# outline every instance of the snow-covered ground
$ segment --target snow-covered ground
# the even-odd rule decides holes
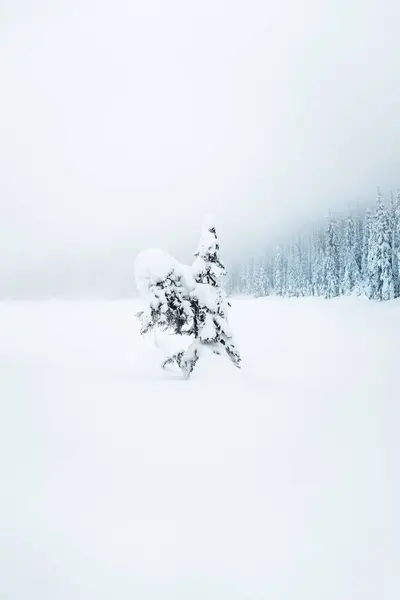
[[[333,300],[235,299],[230,320],[244,361],[240,372],[225,359],[211,354],[202,358],[191,379],[185,382],[177,371],[162,372],[157,365],[175,342],[169,336],[145,341],[139,338],[135,302],[28,302],[0,304],[0,599],[9,600],[398,600],[400,596],[400,434],[400,303],[377,304],[358,297]]]

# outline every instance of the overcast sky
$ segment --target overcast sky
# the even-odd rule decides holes
[[[398,31],[400,4],[394,0],[302,0],[204,0],[197,2],[190,0],[2,0],[0,12],[0,274],[5,282],[14,277],[34,278],[40,269],[47,273],[60,264],[103,264],[112,271],[122,256],[129,265],[140,247],[164,246],[186,260],[195,247],[203,215],[209,211],[217,215],[222,241],[228,255],[264,236],[266,240],[279,239],[294,222],[323,216],[328,206],[333,208],[374,195],[377,183],[385,190],[400,185],[400,38]]]

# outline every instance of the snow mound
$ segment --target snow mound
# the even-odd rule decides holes
[[[188,291],[192,290],[194,286],[194,280],[192,276],[190,267],[182,264],[171,255],[161,249],[153,248],[140,252],[135,261],[134,266],[134,273],[136,285],[139,292],[143,298],[148,299],[150,295],[150,290],[151,286],[163,281],[169,276],[174,275],[182,280],[182,283]]]

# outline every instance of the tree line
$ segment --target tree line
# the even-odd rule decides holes
[[[378,189],[375,207],[338,216],[330,214],[323,225],[310,233],[299,235],[289,243],[279,245],[273,249],[232,266],[227,286],[228,293],[261,296],[273,295],[294,297],[303,296],[322,296],[326,298],[333,298],[341,295],[362,294],[373,300],[389,300],[400,296],[400,190],[395,196],[391,194],[389,204],[385,204],[381,193]]]

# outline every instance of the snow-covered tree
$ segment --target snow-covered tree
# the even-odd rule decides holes
[[[300,251],[301,273],[301,296],[308,296],[312,295],[312,257],[311,240],[303,235],[299,243]]]
[[[207,219],[203,228],[202,238],[195,254],[196,258],[192,267],[192,272],[197,285],[195,289],[195,304],[198,308],[199,324],[200,322],[199,338],[202,344],[211,347],[214,352],[220,354],[224,350],[235,366],[240,366],[241,357],[234,343],[232,333],[228,324],[228,306],[225,293],[220,284],[221,277],[226,274],[226,269],[220,257],[218,236],[212,219]]]
[[[266,266],[262,258],[263,257],[256,256],[253,260],[253,278],[252,293],[257,297],[261,297],[266,295]]]
[[[221,277],[226,274],[226,269],[220,257],[219,244],[215,226],[209,217],[205,222],[202,235],[191,270],[195,285],[190,293],[190,305],[193,315],[191,328],[186,332],[194,337],[193,341],[185,351],[178,352],[164,361],[163,366],[175,363],[179,365],[186,379],[191,374],[203,350],[208,347],[216,354],[226,353],[229,358],[236,367],[240,367],[241,359],[239,352],[235,345],[228,321],[228,304],[225,292],[221,285]]]
[[[280,296],[284,295],[285,291],[284,276],[284,257],[283,252],[281,246],[277,246],[275,254],[274,267],[274,288],[275,294]]]
[[[252,295],[252,265],[247,261],[243,261],[240,267],[239,280],[238,287],[239,293],[247,295]]]
[[[371,210],[367,209],[364,216],[363,225],[362,252],[361,275],[363,288],[365,294],[369,299],[371,296],[372,285],[371,278],[372,271],[371,268],[372,239],[372,232],[373,222]]]
[[[333,217],[329,217],[325,238],[325,298],[332,298],[339,295],[339,249],[337,228],[337,224]]]
[[[400,297],[400,190],[398,190],[396,196],[397,197],[391,196],[391,234],[392,256],[392,267],[394,283],[394,297]]]
[[[265,262],[263,272],[264,270],[264,295],[270,295],[274,293],[274,268],[273,257],[271,253],[268,258]]]
[[[358,265],[356,257],[356,232],[353,218],[350,214],[347,219],[344,231],[343,250],[343,257],[344,269],[342,285],[342,290],[345,295],[349,295],[354,291],[359,294],[360,292],[360,287],[361,279]]]
[[[355,229],[355,257],[356,263],[358,267],[358,271],[360,276],[360,287],[362,280],[362,253],[363,231],[363,215],[359,213],[354,215]]]
[[[381,192],[378,190],[376,205],[376,209],[373,220],[371,249],[370,256],[371,282],[371,298],[378,300],[388,300],[394,297],[394,286],[392,266],[391,232],[388,212],[383,202]]]
[[[296,297],[303,295],[303,286],[304,282],[303,279],[302,264],[300,252],[300,242],[296,241],[290,248],[288,261],[287,282],[287,287],[288,295]]]
[[[320,296],[324,295],[325,288],[324,271],[325,262],[323,233],[318,232],[312,236],[311,261],[311,268],[312,286],[311,293],[315,296]]]

